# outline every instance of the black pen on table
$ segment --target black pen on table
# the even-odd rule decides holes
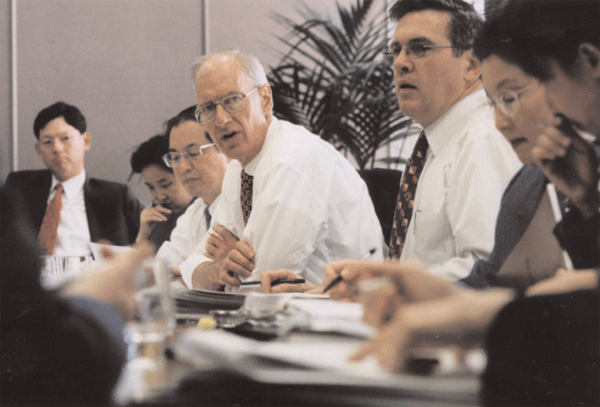
[[[323,293],[325,293],[338,284],[343,280],[343,276],[339,275],[334,279],[324,288]],[[369,252],[359,259],[359,261],[365,261],[375,253],[377,249],[376,248],[372,248]]]
[[[297,278],[289,279],[281,278],[275,280],[271,282],[271,286],[274,286],[282,284],[300,284],[305,283],[305,279],[303,278]],[[246,281],[240,283],[240,286],[255,285],[260,285],[262,281]]]

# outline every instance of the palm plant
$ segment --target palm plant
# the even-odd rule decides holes
[[[412,121],[399,112],[393,86],[393,74],[388,61],[382,55],[387,46],[389,38],[385,7],[379,13],[375,9],[373,0],[358,0],[348,9],[337,4],[338,23],[321,17],[312,9],[304,4],[304,22],[299,23],[279,14],[274,18],[291,29],[289,37],[279,38],[289,49],[276,68],[272,68],[268,76],[273,90],[276,116],[304,126],[339,149],[351,153],[360,169],[375,165],[375,152],[390,141],[405,137],[411,129]],[[388,162],[393,161],[389,156]]]

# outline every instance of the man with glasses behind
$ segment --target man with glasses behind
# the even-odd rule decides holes
[[[365,184],[350,163],[328,143],[301,127],[275,118],[272,111],[273,100],[263,67],[254,56],[238,51],[221,51],[198,58],[192,70],[198,100],[197,119],[223,154],[232,160],[225,176],[221,200],[214,215],[211,230],[218,232],[217,226],[222,226],[239,240],[225,258],[213,262],[206,252],[207,236],[200,250],[180,267],[184,281],[190,287],[218,290],[226,286],[236,290],[244,280],[260,281],[260,275],[268,270],[287,269],[298,274],[309,282],[321,284],[324,265],[335,260],[360,258],[374,250],[373,259],[383,259],[384,246],[381,228]],[[260,290],[260,285],[249,285],[249,289]]]
[[[169,151],[162,158],[168,167],[172,168],[176,178],[189,194],[197,198],[180,217],[168,240],[163,243],[157,253],[157,257],[164,260],[172,267],[178,268],[193,252],[203,239],[210,226],[211,219],[219,201],[223,180],[229,160],[220,152],[194,116],[195,105],[185,109],[175,116],[167,121],[165,133],[169,140]],[[211,252],[217,256],[216,245]],[[179,272],[173,272],[177,276]]]
[[[456,280],[466,276],[477,259],[488,257],[494,242],[494,226],[504,188],[520,164],[510,146],[494,127],[493,115],[480,81],[480,66],[471,53],[472,40],[482,20],[471,5],[461,0],[398,0],[391,9],[390,16],[397,25],[388,53],[394,74],[396,91],[400,111],[424,127],[403,176],[390,244],[390,258],[404,260],[413,259],[419,261],[451,279]]]

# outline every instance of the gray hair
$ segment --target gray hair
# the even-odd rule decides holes
[[[195,82],[198,73],[205,62],[217,56],[231,56],[235,58],[245,70],[249,77],[254,81],[256,86],[267,83],[267,78],[263,67],[259,60],[255,56],[245,52],[237,50],[219,50],[199,57],[194,63],[192,69],[192,80]]]

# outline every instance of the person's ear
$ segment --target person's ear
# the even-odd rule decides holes
[[[262,85],[259,90],[261,99],[261,104],[264,114],[271,114],[273,107],[273,100],[272,91],[270,86],[267,82],[266,84]]]
[[[474,81],[479,79],[481,75],[481,67],[480,63],[474,56],[472,50],[466,50],[461,57],[462,61],[462,65],[461,67],[463,71],[463,77],[465,81],[470,82]]]
[[[600,50],[593,45],[589,43],[581,43],[578,48],[578,52],[579,58],[586,68],[591,72],[595,80],[600,80]]]
[[[86,131],[82,134],[84,145],[84,151],[88,152],[91,147],[91,137],[90,133]]]
[[[43,160],[43,158],[41,148],[40,141],[38,140],[34,145],[36,153],[37,154],[39,158]]]

